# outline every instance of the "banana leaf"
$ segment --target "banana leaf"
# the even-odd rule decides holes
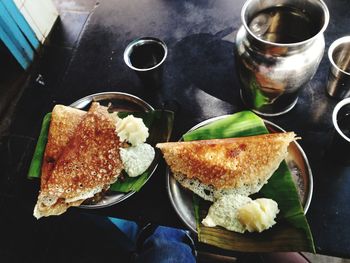
[[[193,197],[195,217],[199,241],[208,244],[224,249],[243,252],[265,252],[288,251],[307,251],[315,253],[315,249],[312,234],[306,218],[300,201],[299,196],[290,171],[285,161],[283,161],[264,187],[253,197],[264,197],[274,199],[278,204],[280,211],[276,220],[277,223],[271,228],[261,233],[246,233],[242,234],[230,231],[220,227],[206,227],[201,223],[202,219],[206,216],[211,203],[204,200],[197,196]],[[183,138],[186,141],[190,140],[205,139],[223,138],[245,136],[263,134],[268,132],[262,119],[250,111],[240,112],[197,129],[184,135]]]
[[[262,119],[253,113],[249,111],[243,111],[230,115],[223,119],[220,119],[214,122],[201,127],[197,129],[187,133],[183,135],[183,141],[199,140],[221,138],[239,137],[246,136],[262,134],[268,133],[268,130],[266,128]]]
[[[42,162],[46,145],[47,143],[48,133],[51,117],[51,113],[47,113],[44,117],[41,129],[36,146],[31,163],[28,174],[28,178],[36,178],[40,177],[41,171]]]
[[[142,112],[119,112],[118,115],[121,119],[131,114],[138,118],[142,118],[144,123],[149,130],[149,136],[146,142],[153,146],[159,142],[164,142],[169,140],[172,131],[174,116],[173,112],[164,110],[154,110],[156,111]],[[41,174],[41,170],[42,162],[47,140],[51,117],[51,113],[48,113],[44,118],[42,125],[41,130],[33,156],[28,174],[28,178],[39,178]],[[150,167],[141,175],[137,177],[128,177],[125,172],[122,180],[120,180],[113,184],[110,189],[113,191],[120,192],[139,191],[148,179],[156,167],[160,157],[159,151],[156,150],[156,155],[154,160]]]

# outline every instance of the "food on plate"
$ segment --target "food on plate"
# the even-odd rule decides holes
[[[106,108],[101,106],[97,103],[93,103],[88,112],[82,116],[80,122],[77,121],[77,125],[72,131],[65,132],[65,126],[71,127],[71,119],[64,113],[71,113],[71,110],[56,112],[57,108],[53,109],[51,124],[48,137],[48,143],[45,151],[44,158],[43,167],[50,166],[50,169],[43,168],[42,180],[40,192],[37,203],[34,210],[34,216],[38,218],[43,216],[56,215],[63,213],[68,207],[80,205],[83,201],[108,188],[110,184],[116,181],[123,167],[119,152],[120,142],[118,137],[115,133],[115,119],[108,113]],[[57,156],[52,156],[48,154],[51,152],[57,153]],[[57,142],[51,144],[50,139]],[[51,129],[51,127],[57,127],[57,129]],[[51,149],[53,146],[58,148]]]
[[[119,119],[116,126],[116,131],[121,140],[121,141],[125,141],[129,143],[133,146],[135,146],[144,143],[149,135],[148,130],[148,129],[144,124],[141,118],[136,118],[132,115],[130,115],[122,119]]]
[[[259,198],[252,201],[239,208],[237,215],[239,222],[250,232],[261,232],[271,227],[276,223],[275,219],[279,211],[277,202],[271,199],[265,198]]]
[[[118,118],[116,126],[116,132],[121,140],[127,144],[124,144],[125,148],[121,148],[120,151],[121,158],[123,162],[125,170],[130,177],[134,177],[138,176],[144,172],[149,167],[153,160],[155,156],[155,152],[153,147],[145,142],[149,135],[148,129],[143,122],[141,118],[137,118],[132,115],[130,115],[122,119]]]
[[[224,195],[231,193],[241,194],[247,196],[252,194],[258,192],[271,176],[288,153],[287,148],[290,142],[295,141],[295,134],[292,132],[233,138],[191,141],[187,142],[177,142],[159,143],[155,146],[160,148],[175,178],[183,186],[191,190],[207,201],[213,201]]]
[[[125,166],[132,171],[132,176],[137,176],[144,172],[152,161],[154,157],[154,149],[152,156],[151,146],[146,146],[147,150],[143,150],[143,143],[137,144],[141,149],[133,152],[142,154],[137,163],[138,167],[133,170],[132,166],[135,162],[130,165],[128,160],[121,159],[121,149],[127,147],[133,148],[123,140],[121,140],[116,130],[117,123],[121,121],[116,114],[112,114],[107,111],[107,107],[101,106],[98,102],[93,102],[88,112],[83,111],[61,105],[56,105],[52,112],[47,144],[45,150],[42,167],[41,180],[41,187],[37,202],[34,209],[34,216],[38,218],[46,216],[63,214],[70,206],[78,206],[87,199],[106,191],[118,178]],[[140,125],[138,127],[145,128]],[[142,158],[146,158],[144,162]]]
[[[229,194],[222,197],[212,204],[206,217],[201,221],[205,226],[210,227],[220,226],[232,231],[243,233],[246,231],[253,232],[261,232],[271,227],[276,223],[274,219],[275,219],[279,211],[277,204],[273,199],[261,198],[254,200],[246,196],[235,194]]]
[[[126,148],[121,148],[120,151],[121,158],[123,162],[125,170],[130,177],[135,177],[140,175],[141,174],[149,167],[153,160],[155,156],[155,152],[154,148],[150,145],[146,143],[142,143],[135,146],[133,146]]]
[[[176,180],[183,186],[189,189],[204,199],[215,203],[209,208],[207,217],[202,222],[205,226],[212,227],[219,225],[229,230],[242,233],[256,231],[260,232],[269,228],[275,223],[274,219],[279,211],[277,203],[270,199],[261,199],[253,200],[248,196],[258,192],[268,180],[286,157],[288,153],[288,145],[296,139],[294,132],[286,132],[244,137],[223,139],[202,140],[183,142],[159,143],[156,147],[160,148]]]
[[[128,116],[122,119],[117,117],[116,131],[121,141],[125,143],[123,148],[120,149],[120,153],[122,161],[124,165],[125,170],[130,177],[136,177],[143,173],[149,167],[153,160],[155,156],[155,152],[153,147],[145,142],[149,135],[148,129],[143,122],[142,118],[137,118],[132,115],[128,115]]]
[[[252,201],[252,199],[246,196],[237,194],[231,194],[220,197],[217,201],[213,203],[209,209],[207,216],[201,222],[206,226],[210,227],[214,227],[218,225],[224,227],[229,230],[242,233],[245,231],[244,227],[239,221],[237,217],[237,212],[239,208]]]
[[[41,177],[41,186],[45,185],[47,180],[51,174],[53,168],[58,159],[69,140],[73,136],[75,129],[82,119],[86,112],[84,111],[61,105],[56,105],[52,111],[50,127],[50,131],[48,135],[48,139],[44,154],[43,161]]]

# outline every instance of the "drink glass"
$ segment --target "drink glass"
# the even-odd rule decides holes
[[[345,36],[334,41],[331,45],[328,51],[328,56],[330,63],[330,67],[327,86],[327,91],[330,96],[337,99],[342,99],[350,96],[350,36]]]
[[[166,44],[162,41],[156,38],[150,37],[143,37],[135,40],[130,43],[126,48],[124,52],[124,60],[128,67],[135,71],[139,77],[144,86],[152,88],[157,88],[161,86],[162,82],[163,64],[167,56],[167,48]]]
[[[338,102],[333,111],[332,116],[332,122],[334,128],[330,145],[328,151],[328,156],[338,163],[345,165],[350,165],[350,98],[346,98]]]

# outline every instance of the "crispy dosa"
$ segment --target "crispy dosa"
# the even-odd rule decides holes
[[[56,105],[53,109],[51,116],[50,129],[49,127],[48,139],[44,154],[42,167],[41,172],[41,187],[44,187],[59,157],[71,138],[72,138],[76,128],[83,118],[86,112],[78,109],[61,105]]]
[[[116,120],[113,115],[108,113],[107,108],[100,105],[94,102],[87,113],[64,106],[57,106],[53,109],[48,138],[48,142],[45,150],[41,181],[41,187],[37,203],[34,209],[34,216],[38,218],[43,216],[58,215],[63,213],[71,206],[78,206],[85,200],[104,190],[108,189],[112,183],[116,181],[123,168],[119,153],[120,141],[115,131]]]
[[[206,200],[213,201],[223,195],[233,193],[248,195],[258,192],[279,166],[281,161],[287,157],[289,143],[295,140],[295,134],[291,132],[244,137],[223,139],[203,140],[184,142],[176,142],[160,143],[156,145],[161,151],[175,178],[180,184],[194,192]]]

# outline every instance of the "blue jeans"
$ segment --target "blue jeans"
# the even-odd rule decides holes
[[[196,262],[192,249],[189,245],[184,242],[187,237],[185,231],[178,229],[158,226],[154,233],[143,242],[141,249],[137,255],[135,262],[141,263],[167,262],[171,263],[172,262],[176,263],[177,262]]]
[[[149,233],[149,235],[143,237],[143,241],[137,238],[141,238],[137,224],[134,222],[112,218],[108,218],[125,236],[126,240],[123,241],[124,245],[129,244],[129,249],[134,252],[134,257],[133,261],[139,263],[169,263],[189,263],[196,262],[193,249],[189,243],[191,240],[189,237],[187,232],[181,229],[160,226],[156,227],[153,233]]]

